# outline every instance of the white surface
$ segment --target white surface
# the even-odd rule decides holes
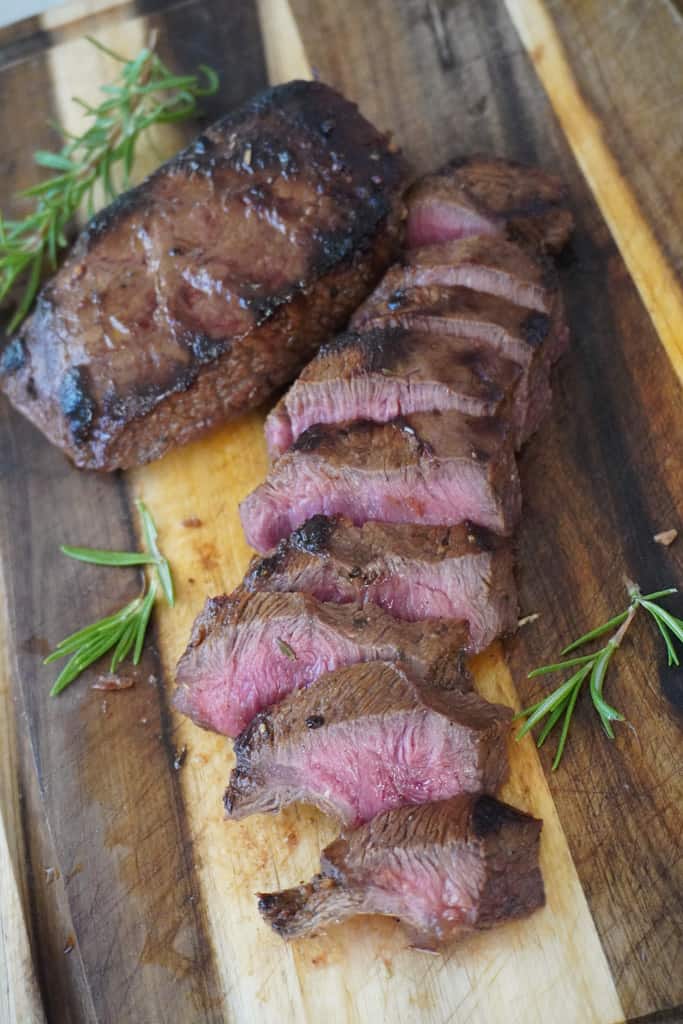
[[[0,0],[0,27],[4,26],[16,21],[41,13],[50,7],[56,7],[64,0]]]

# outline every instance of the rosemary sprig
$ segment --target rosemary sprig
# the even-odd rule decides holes
[[[199,66],[205,81],[197,75],[174,75],[154,51],[155,38],[132,60],[127,60],[88,36],[89,42],[122,65],[119,75],[112,84],[101,86],[105,99],[94,107],[77,98],[73,100],[83,109],[90,123],[81,135],[73,136],[59,130],[66,140],[60,152],[38,151],[33,155],[36,163],[55,172],[51,177],[18,195],[36,199],[35,210],[21,221],[0,219],[0,303],[17,283],[23,282],[23,293],[8,327],[9,334],[16,329],[29,311],[46,268],[56,269],[58,251],[68,245],[67,234],[70,223],[84,202],[90,216],[94,211],[94,189],[100,182],[109,201],[128,186],[138,138],[151,126],[190,118],[197,113],[197,98],[214,93],[218,86],[218,78],[214,70],[204,65]]]
[[[132,663],[139,664],[146,633],[157,593],[157,582],[153,580],[149,586],[145,585],[142,593],[117,612],[85,627],[66,637],[44,661],[46,665],[67,656],[72,655],[53,684],[50,695],[57,696],[88,667],[113,648],[110,670],[112,674],[133,650]],[[169,563],[158,547],[156,526],[149,511],[142,501],[137,501],[148,550],[144,552],[120,552],[89,548],[62,546],[60,551],[72,558],[97,565],[112,566],[154,565],[162,589],[169,605],[174,606],[174,589]]]
[[[613,722],[625,720],[621,713],[605,701],[603,694],[604,683],[610,663],[639,609],[643,608],[654,620],[665,642],[669,665],[680,665],[679,656],[674,644],[675,639],[683,644],[683,622],[658,604],[659,600],[676,592],[676,588],[667,588],[643,596],[636,584],[626,583],[631,603],[623,612],[582,636],[563,649],[562,656],[570,654],[585,644],[614,631],[606,644],[591,654],[574,657],[540,667],[530,672],[528,678],[534,678],[571,669],[577,670],[545,698],[522,710],[515,718],[525,720],[515,738],[520,739],[545,719],[543,727],[537,738],[537,747],[541,747],[554,728],[562,722],[558,744],[552,768],[557,771],[563,755],[574,710],[584,683],[588,679],[591,699],[605,733],[610,739],[614,738]]]

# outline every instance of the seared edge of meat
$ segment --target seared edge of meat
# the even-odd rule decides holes
[[[521,498],[510,423],[500,416],[474,418],[452,411],[445,413],[419,413],[384,424],[358,422],[345,426],[314,426],[303,433],[292,448],[277,461],[264,484],[255,489],[240,505],[240,516],[249,544],[264,554],[314,514],[345,515],[358,526],[369,520],[422,523],[428,525],[455,525],[468,519],[504,535],[512,532],[519,516]]]
[[[354,914],[382,914],[400,918],[416,947],[430,950],[472,929],[486,929],[510,919],[526,916],[545,904],[543,881],[538,864],[538,849],[542,822],[489,796],[465,796],[441,802],[389,811],[331,843],[321,854],[321,873],[308,884],[280,892],[259,894],[258,908],[265,921],[283,938],[290,939],[315,933]]]
[[[409,623],[400,622],[378,607],[323,603],[304,593],[250,593],[243,591],[208,600],[195,622],[188,646],[177,665],[174,706],[200,726],[233,736],[239,734],[259,711],[277,702],[293,690],[313,684],[320,674],[360,660],[405,660],[420,678],[470,645],[469,633],[465,623],[441,620]]]
[[[290,802],[310,802],[349,825],[359,824],[392,807],[441,799],[463,792],[495,792],[508,774],[506,741],[512,713],[509,708],[491,704],[469,690],[470,681],[456,658],[449,669],[425,682],[413,676],[407,666],[376,661],[358,664],[322,675],[310,689],[295,692],[275,707],[258,715],[235,742],[236,764],[223,800],[228,816],[238,819],[254,813],[275,812]]]
[[[241,585],[248,591],[304,591],[322,601],[375,603],[400,619],[419,620],[426,618],[466,619],[470,629],[472,650],[481,650],[500,634],[514,630],[518,617],[511,542],[469,522],[451,527],[369,522],[358,528],[345,518],[315,515],[285,539],[267,557],[254,557]]]
[[[318,424],[337,424],[360,420],[384,423],[401,416],[422,412],[455,410],[471,416],[491,416],[501,413],[508,414],[521,424],[526,415],[526,403],[516,401],[522,369],[517,364],[483,340],[409,329],[405,327],[388,325],[357,332],[346,332],[324,345],[266,419],[265,432],[271,460],[286,451],[305,430]]]

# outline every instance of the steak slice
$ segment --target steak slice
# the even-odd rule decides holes
[[[258,905],[263,918],[286,940],[314,933],[355,914],[380,914],[399,918],[407,928],[414,947],[431,950],[469,931],[489,928],[508,920],[526,916],[545,904],[543,880],[537,860],[542,822],[486,795],[461,795],[445,801],[389,811],[331,843],[321,854],[321,872],[308,884],[284,891],[260,895]]]
[[[457,660],[470,641],[465,624],[440,620],[421,623],[401,623],[377,607],[323,604],[308,595],[289,593],[242,593],[209,599],[194,625],[189,645],[179,662],[176,675],[178,685],[173,705],[202,727],[236,737],[260,711],[283,699],[293,690],[313,684],[321,674],[362,660],[403,660],[420,679],[433,672],[437,678],[444,665]]]
[[[254,813],[275,812],[294,801],[312,804],[348,825],[357,825],[393,808],[444,799],[463,793],[493,792],[503,783],[508,771],[506,742],[512,715],[511,709],[489,703],[473,692],[464,692],[458,676],[449,680],[452,689],[438,688],[415,679],[403,665],[376,661],[353,665],[321,676],[313,687],[293,693],[278,706],[259,714],[235,742],[236,761],[224,799],[227,816],[240,819]]]
[[[367,329],[389,326],[473,338],[487,343],[497,351],[518,363],[523,372],[517,387],[515,427],[515,443],[519,446],[535,431],[551,405],[550,370],[552,361],[557,358],[566,342],[567,335],[563,324],[554,322],[549,315],[522,307],[501,298],[462,287],[433,286],[407,287],[387,303],[375,303],[373,295],[356,314],[356,329]]]
[[[123,195],[89,223],[60,270],[43,289],[34,313],[4,352],[0,380],[11,401],[80,467],[112,470],[157,458],[166,450],[259,403],[292,379],[325,338],[342,327],[394,256],[401,239],[403,160],[347,100],[322,83],[299,81],[271,89],[209,128],[195,143],[160,168],[140,186]]]
[[[356,602],[361,605],[376,604],[398,618],[412,621],[433,618],[467,620],[470,632],[472,650],[483,650],[499,635],[515,629],[518,617],[511,543],[469,523],[448,527],[369,522],[358,528],[344,518],[316,515],[282,541],[271,555],[253,560],[242,584],[249,591],[302,591],[322,601]]]
[[[407,194],[408,214],[406,233],[407,246],[413,247],[476,235],[503,235],[545,247],[551,251],[559,251],[565,244],[573,228],[573,218],[567,207],[567,191],[559,178],[540,169],[493,157],[473,156],[451,161],[438,171],[419,180]]]
[[[457,412],[416,414],[381,425],[362,422],[343,427],[315,426],[302,433],[291,450],[281,456],[264,482],[241,503],[240,514],[247,540],[259,552],[266,553],[314,514],[343,515],[359,526],[369,520],[451,526],[469,520],[503,534],[512,533],[519,514],[521,497],[509,423],[501,417],[471,418]]]
[[[352,332],[340,335],[320,350],[267,418],[265,432],[271,459],[280,455],[308,428],[319,423],[340,423],[361,419],[381,423],[416,412],[457,410],[472,416],[491,416],[508,408],[515,424],[521,428],[527,409],[515,400],[522,371],[518,365],[495,350],[486,342],[433,332],[388,326],[361,333]]]
[[[500,297],[514,304],[551,315],[561,314],[562,306],[557,273],[551,260],[542,253],[514,243],[498,236],[480,235],[407,250],[402,254],[401,261],[391,266],[371,295],[373,304],[388,303],[390,309],[400,299],[403,289],[429,286],[452,287],[465,287]],[[363,318],[363,307],[352,317],[352,324],[359,324]]]

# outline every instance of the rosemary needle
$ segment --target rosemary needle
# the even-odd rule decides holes
[[[565,748],[574,710],[584,683],[588,679],[591,700],[607,738],[614,739],[613,721],[624,721],[622,714],[603,698],[604,683],[613,657],[640,608],[644,609],[654,620],[665,643],[669,665],[679,666],[680,660],[674,641],[683,642],[683,622],[658,604],[658,600],[676,593],[676,588],[666,588],[643,596],[637,584],[627,584],[630,600],[629,606],[621,613],[582,636],[564,648],[560,655],[570,654],[582,646],[608,634],[612,633],[606,644],[591,654],[573,657],[540,667],[530,672],[528,678],[534,678],[570,669],[576,669],[570,677],[543,699],[522,710],[515,718],[525,720],[515,736],[519,740],[545,719],[537,740],[537,747],[541,746],[562,720],[559,740],[552,766],[553,772],[559,767]]]
[[[142,593],[118,611],[79,630],[62,640],[43,663],[48,664],[67,656],[72,655],[55,681],[50,692],[51,696],[57,696],[88,667],[109,651],[113,651],[110,669],[113,674],[132,651],[133,665],[139,663],[149,622],[157,594],[157,581],[153,580],[149,586],[145,585]],[[74,559],[102,566],[154,565],[159,583],[170,606],[174,605],[174,589],[169,563],[158,547],[157,529],[151,514],[143,502],[137,501],[137,506],[141,516],[147,548],[146,552],[124,552],[78,547],[62,546],[60,551]]]
[[[119,63],[122,69],[113,83],[100,87],[104,97],[100,105],[92,106],[79,99],[73,99],[83,110],[89,124],[80,136],[64,134],[65,142],[60,152],[38,151],[33,155],[36,164],[55,172],[50,178],[18,194],[35,200],[35,209],[23,220],[6,220],[0,215],[0,304],[19,283],[23,291],[8,327],[8,333],[14,332],[26,316],[37,293],[44,271],[56,268],[58,251],[68,245],[68,230],[79,208],[85,203],[89,215],[93,214],[95,186],[100,183],[108,200],[114,199],[118,192],[128,187],[138,139],[153,125],[178,121],[197,115],[197,98],[216,92],[219,80],[214,70],[204,65],[199,67],[203,80],[197,75],[174,75],[154,51],[154,39],[133,60],[127,60],[88,36],[89,42]]]

